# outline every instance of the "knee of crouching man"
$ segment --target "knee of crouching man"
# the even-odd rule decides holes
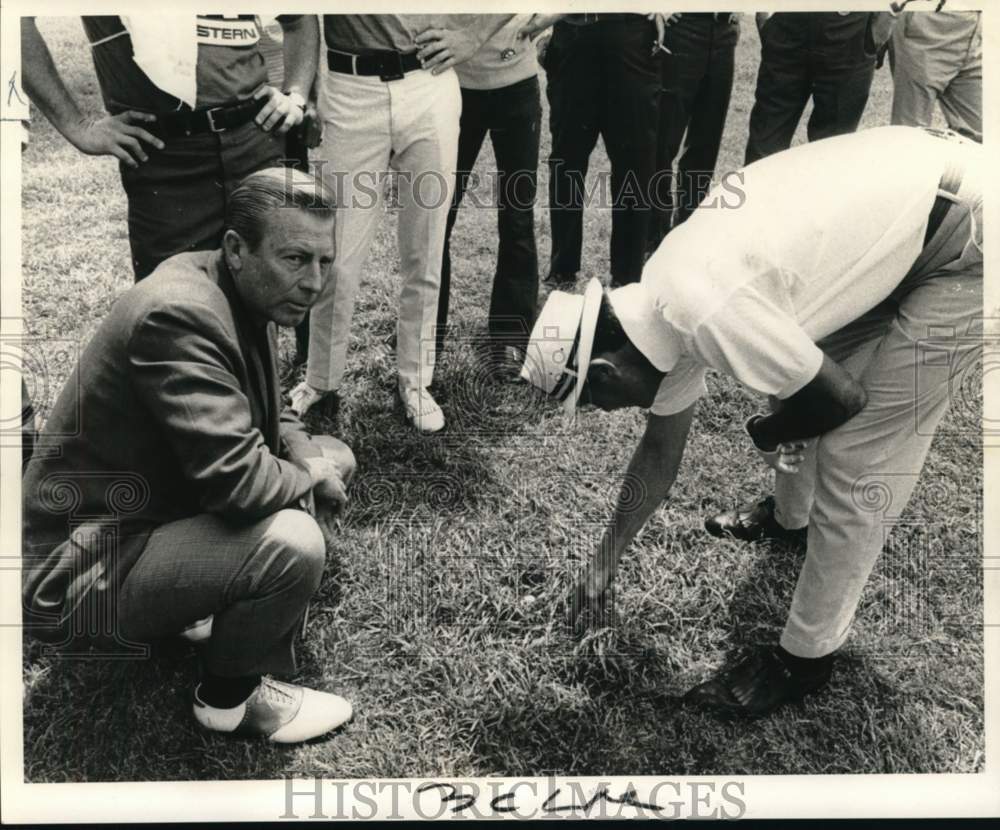
[[[293,509],[284,509],[277,514],[270,530],[282,548],[290,565],[303,572],[304,576],[314,578],[317,585],[325,564],[326,558],[326,543],[318,523],[311,515],[303,510]]]

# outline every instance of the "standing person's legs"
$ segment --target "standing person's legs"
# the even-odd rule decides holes
[[[654,252],[662,239],[670,230],[675,209],[673,164],[679,152],[690,121],[694,117],[695,105],[704,79],[709,70],[709,45],[705,31],[706,23],[691,15],[683,15],[678,21],[667,28],[664,38],[664,45],[671,52],[659,55],[661,66],[661,87],[656,164],[653,185],[650,189],[654,212],[650,218],[647,251]]]
[[[597,101],[605,85],[594,51],[600,43],[595,24],[583,27],[556,22],[545,57],[551,140],[549,163],[549,193],[551,234],[550,277],[573,278],[581,268],[584,188],[590,157],[598,138],[598,116]]]
[[[761,33],[761,59],[758,71],[755,93],[755,101],[750,115],[748,141],[745,156],[746,164],[788,148],[811,92],[811,83],[804,44],[800,44],[792,30],[779,14],[766,22]]]
[[[941,95],[939,99],[943,113],[950,128],[981,142],[982,138],[982,111],[983,107],[982,90],[982,69],[981,56],[978,56],[960,70]]]
[[[678,195],[673,225],[682,224],[703,200],[711,185],[720,148],[729,106],[735,67],[735,48],[738,35],[738,24],[718,22],[713,25],[711,46],[707,56],[707,67],[696,94],[696,101],[688,127],[684,150],[678,164]]]
[[[929,66],[926,56],[927,47],[921,42],[915,42],[906,36],[909,20],[908,14],[894,31],[892,38],[891,62],[893,85],[893,96],[890,123],[894,125],[915,126],[930,126],[933,120],[934,107],[939,95],[939,87],[932,83],[928,75]]]
[[[484,93],[476,90],[461,89],[462,107],[458,143],[456,180],[452,202],[448,215],[443,249],[436,329],[436,349],[441,353],[445,342],[450,294],[451,261],[450,252],[450,239],[457,217],[459,208],[488,129],[484,101]]]
[[[652,207],[649,197],[649,189],[656,167],[657,134],[659,123],[660,72],[659,57],[651,52],[651,45],[655,40],[655,28],[642,14],[598,26],[604,27],[600,64],[607,79],[599,98],[601,131],[611,165],[612,225],[610,248],[610,268],[612,285],[622,285],[638,281],[642,275]]]
[[[121,166],[121,176],[128,203],[128,226],[133,265],[137,281],[147,276],[165,259],[184,251],[208,250],[218,246],[221,239],[227,198],[238,181],[255,170],[278,164],[282,154],[281,145],[273,135],[263,132],[251,122],[226,133],[172,137],[164,137],[165,149],[147,148],[148,160],[135,169]]]
[[[857,129],[866,106],[874,73],[874,59],[852,67],[819,65],[815,70],[813,84],[813,110],[807,125],[808,140],[812,141],[852,132]]]
[[[538,266],[534,224],[534,206],[536,197],[541,117],[540,91],[537,77],[533,76],[504,89],[494,91],[490,136],[497,165],[498,215],[498,252],[489,313],[489,328],[495,347],[510,345],[523,350],[534,322],[538,292]]]
[[[392,85],[392,145],[395,152],[392,164],[399,172],[399,214],[398,237],[402,283],[397,329],[397,363],[400,385],[409,389],[426,389],[433,380],[435,357],[434,327],[437,317],[442,256],[447,220],[454,189],[461,107],[461,95],[456,74],[450,71],[437,76],[424,72],[414,72]]]
[[[338,389],[344,373],[353,307],[363,268],[382,213],[384,175],[387,170],[390,152],[390,118],[388,85],[375,77],[358,77],[321,70],[319,110],[324,123],[323,139],[314,159],[314,171],[333,192],[338,206],[335,231],[336,253],[329,280],[322,295],[310,312],[310,339],[306,383],[314,389],[324,392]]]

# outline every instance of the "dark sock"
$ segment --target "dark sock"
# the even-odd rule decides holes
[[[259,684],[262,676],[258,675],[239,677],[221,677],[206,673],[197,690],[198,697],[202,702],[217,708],[232,708],[244,702]]]
[[[805,658],[794,655],[787,651],[779,645],[776,650],[778,656],[795,678],[811,678],[821,675],[830,673],[834,658],[834,652],[817,658]]]

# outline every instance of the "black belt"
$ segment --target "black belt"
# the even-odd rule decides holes
[[[928,244],[938,230],[950,207],[955,203],[951,200],[939,194],[935,198],[930,213],[924,239],[924,247]],[[944,191],[953,195],[957,195],[962,182],[962,170],[956,165],[950,163],[943,173],[939,185],[939,190]]]
[[[253,119],[266,103],[266,99],[262,100],[249,99],[236,104],[203,109],[157,114],[156,121],[151,127],[153,132],[168,136],[187,136],[211,132],[218,133],[244,125]]]
[[[405,73],[422,68],[416,52],[405,53],[389,50],[367,52],[363,54],[356,54],[330,49],[326,53],[329,71],[362,76],[379,76],[381,80],[386,81],[403,79]]]

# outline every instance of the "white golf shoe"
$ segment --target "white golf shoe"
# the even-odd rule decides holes
[[[415,389],[400,383],[399,388],[399,395],[405,409],[407,417],[410,421],[420,432],[429,434],[437,432],[444,428],[445,422],[443,412],[427,389],[419,388]]]
[[[203,727],[215,731],[246,737],[264,737],[275,743],[298,743],[330,732],[349,720],[354,712],[350,702],[340,696],[278,681],[265,676],[247,700],[235,707],[229,708],[213,707],[200,700],[196,687],[193,708],[194,716]]]

